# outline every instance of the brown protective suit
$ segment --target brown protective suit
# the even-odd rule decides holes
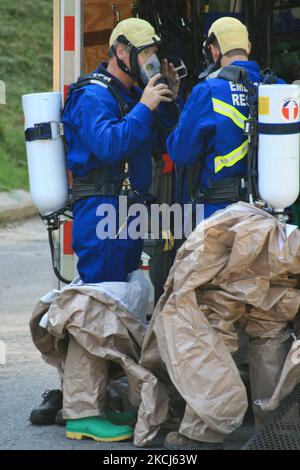
[[[244,328],[250,339],[249,354],[252,400],[270,400],[281,378],[283,367],[287,370],[293,369],[293,381],[297,381],[296,367],[287,356],[291,343],[288,323],[293,320],[299,310],[300,298],[297,276],[300,272],[300,231],[296,229],[287,239],[284,231],[275,218],[262,211],[244,203],[239,203],[228,208],[200,224],[179,251],[165,286],[165,293],[159,301],[145,339],[140,364],[162,378],[168,374],[173,384],[186,402],[186,409],[179,431],[191,439],[210,442],[219,442],[241,424],[248,405],[246,391],[231,354],[237,350],[236,322]],[[136,427],[136,444],[144,445],[145,429]],[[284,379],[280,385],[282,398],[292,386]],[[259,419],[261,413],[260,408],[255,411]],[[269,403],[263,409],[273,408]]]
[[[258,410],[273,410],[300,380],[300,345],[294,342],[292,351],[288,325],[299,311],[300,295],[298,288],[298,276],[300,272],[300,231],[295,229],[287,238],[282,228],[271,215],[241,202],[215,215],[200,225],[179,251],[143,343],[145,331],[143,326],[124,305],[111,297],[90,287],[67,289],[52,301],[38,303],[31,322],[33,340],[47,362],[59,368],[63,379],[64,417],[73,419],[103,413],[108,375],[108,366],[112,362],[121,366],[128,379],[130,403],[139,409],[134,441],[137,446],[144,446],[152,440],[168,416],[169,400],[176,390],[186,402],[185,412],[179,431],[190,438],[210,442],[219,442],[241,424],[247,407],[246,391],[231,354],[237,350],[236,325],[238,321],[250,337],[249,357],[253,401],[260,400]],[[39,321],[47,310],[49,317],[47,330],[40,327]]]

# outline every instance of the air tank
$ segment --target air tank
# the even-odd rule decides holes
[[[299,195],[300,149],[300,85],[261,85],[259,88],[259,115],[258,119],[259,131],[258,169],[259,181],[259,190],[261,198],[276,212],[280,213],[295,202]]]
[[[68,184],[67,177],[66,158],[63,138],[59,133],[59,125],[61,118],[62,101],[60,93],[51,92],[25,95],[22,98],[25,121],[25,130],[34,128],[36,124],[45,123],[51,123],[52,134],[52,138],[40,140],[26,141],[26,147],[28,166],[30,185],[30,191],[33,201],[40,213],[46,216],[56,212],[65,207],[68,197]]]

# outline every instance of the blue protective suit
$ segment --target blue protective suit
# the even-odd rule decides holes
[[[167,142],[167,147],[172,160],[176,163],[178,168],[192,165],[201,160],[203,164],[203,168],[199,177],[202,190],[210,187],[213,181],[237,176],[245,177],[247,173],[247,158],[248,148],[247,137],[243,134],[244,122],[249,117],[249,109],[247,92],[243,85],[218,78],[211,78],[195,87],[192,92],[183,110],[178,126],[170,135]],[[259,65],[253,61],[235,61],[231,65],[242,67],[248,71],[249,79],[257,85],[263,81]],[[205,203],[204,217],[208,217],[218,210],[226,207],[229,203],[217,204],[217,205]],[[188,202],[186,192],[183,203]],[[284,83],[280,79],[277,83]]]
[[[126,158],[128,162],[132,188],[141,193],[146,192],[151,184],[152,163],[151,156],[154,151],[164,151],[161,147],[163,139],[158,130],[155,115],[164,127],[171,128],[176,125],[176,117],[170,106],[161,104],[156,113],[152,113],[148,107],[139,102],[143,91],[136,87],[129,90],[119,81],[107,72],[105,64],[101,64],[96,72],[105,74],[113,79],[113,84],[129,108],[129,113],[122,119],[117,102],[109,90],[98,85],[89,85],[74,91],[67,103],[63,116],[63,121],[68,151],[67,156],[68,167],[75,176],[82,177],[97,168],[108,168],[111,176],[116,179],[122,178],[123,170],[121,162]],[[139,264],[143,245],[142,240],[98,239],[96,231],[101,218],[95,214],[100,204],[111,203],[118,211],[118,197],[112,196],[91,197],[78,201],[73,210],[74,217],[73,230],[73,248],[78,257],[78,271],[84,283],[90,283],[108,281],[125,282],[129,273],[137,269]]]

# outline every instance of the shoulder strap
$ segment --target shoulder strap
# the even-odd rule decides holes
[[[251,82],[249,76],[248,71],[242,67],[231,65],[221,68],[208,76],[207,79],[219,78],[225,80],[229,82],[240,83],[244,85],[247,89],[249,94],[254,93],[254,86]],[[204,162],[204,158],[200,158],[191,168],[195,171],[191,171],[188,180],[189,194],[194,193],[194,199],[197,200],[197,198],[203,196],[201,189],[201,175],[203,170]]]
[[[247,90],[248,94],[249,102],[258,100],[258,87],[254,85],[251,81],[249,77],[248,71],[242,67],[231,65],[224,67],[219,70],[210,76],[210,78],[218,78],[226,80],[230,82],[239,83],[243,84]]]
[[[215,73],[211,75],[211,78],[219,78],[238,83],[241,83],[245,85],[249,91],[253,86],[248,74],[247,70],[241,67],[237,66],[230,65],[225,67],[224,67]],[[262,84],[277,84],[278,78],[274,72],[268,68],[261,72],[263,79]]]
[[[216,74],[214,78],[219,78],[238,83],[243,83],[247,80],[249,79],[248,72],[243,68],[238,66],[230,65],[220,69]]]
[[[79,78],[78,81],[70,86],[66,100],[65,107],[70,97],[74,91],[82,88],[88,85],[96,85],[101,86],[109,90],[116,100],[118,104],[121,117],[124,117],[128,112],[128,108],[127,104],[123,99],[120,94],[116,86],[114,86],[112,82],[112,78],[106,76],[106,75],[98,73],[94,73],[86,75]]]
[[[261,72],[264,79],[262,83],[263,84],[276,84],[278,81],[279,80],[275,73],[272,70],[268,68],[266,68]]]

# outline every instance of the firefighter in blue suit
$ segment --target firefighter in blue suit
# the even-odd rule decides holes
[[[161,63],[157,56],[160,40],[151,24],[143,20],[132,18],[120,22],[113,31],[110,40],[110,59],[108,65],[101,64],[96,72],[81,78],[70,89],[63,115],[63,119],[67,148],[68,167],[73,173],[72,199],[74,220],[73,227],[73,248],[78,257],[78,271],[83,283],[126,282],[129,274],[137,269],[140,263],[143,244],[142,239],[134,240],[127,236],[117,236],[124,229],[122,224],[114,230],[116,222],[107,217],[105,208],[113,207],[118,220],[119,196],[124,195],[141,203],[151,183],[152,165],[151,156],[154,150],[159,150],[162,140],[160,129],[163,133],[176,126],[179,114],[178,94],[179,78],[174,66],[165,60]],[[80,439],[86,434],[97,441],[117,441],[129,439],[133,434],[133,428],[125,423],[123,419],[130,422],[135,418],[118,415],[114,423],[101,415],[98,402],[95,396],[95,410],[83,410],[84,419],[67,419],[67,437]],[[108,221],[107,238],[99,236],[99,221]],[[76,384],[76,371],[73,371],[74,380]]]
[[[197,200],[197,190],[199,195],[199,202],[204,204],[204,216],[208,217],[216,211],[224,208],[229,204],[238,201],[243,189],[243,179],[247,184],[248,169],[247,165],[248,145],[247,137],[244,133],[244,126],[249,114],[249,104],[253,89],[265,79],[257,63],[248,60],[250,46],[247,28],[241,22],[234,18],[223,17],[215,22],[210,29],[205,47],[210,62],[216,69],[213,75],[209,74],[207,80],[196,86],[190,96],[180,117],[179,125],[168,138],[167,146],[172,160],[177,163],[177,170],[191,166],[194,173],[199,172],[189,186],[196,195],[195,197],[187,191],[187,185],[183,186],[182,195],[185,202]],[[262,324],[256,317],[254,329],[244,327],[249,339],[249,368],[251,380],[251,390],[253,402],[261,396],[273,396],[275,377],[279,376],[286,354],[287,337],[285,328],[280,331],[266,331],[266,323]],[[165,439],[165,447],[172,450],[213,449],[223,448],[224,436],[212,436],[211,429],[204,430],[194,422],[186,436],[178,432],[170,432]],[[270,348],[274,351],[278,369],[270,367],[268,362],[260,361],[258,374],[257,362],[263,355],[263,348]],[[254,409],[255,418],[258,423],[266,418]],[[217,388],[218,373],[216,373],[215,379]],[[277,83],[285,83],[273,77]]]
[[[256,86],[264,80],[259,66],[256,62],[247,60],[251,48],[247,28],[235,18],[225,17],[216,21],[210,29],[205,47],[207,55],[218,70],[208,76],[207,80],[197,85],[193,90],[182,113],[178,126],[168,138],[167,145],[171,158],[177,165],[178,173],[181,168],[198,164],[199,172],[188,190],[186,180],[182,185],[182,202],[188,202],[190,196],[189,191],[197,186],[204,196],[198,201],[204,203],[204,216],[208,217],[218,210],[225,208],[228,204],[239,201],[239,194],[236,194],[236,200],[232,199],[233,189],[235,178],[242,180],[246,178],[247,172],[248,139],[244,134],[244,125],[249,115],[249,108],[247,87],[242,83],[238,83],[226,78],[219,78],[220,72],[230,65],[244,69],[247,73],[249,80]],[[220,182],[224,185],[221,192],[225,197],[218,197],[218,191],[221,187]],[[226,186],[228,190],[228,199],[226,199]]]
[[[162,138],[160,129],[173,129],[177,123],[178,116],[173,105],[178,96],[179,80],[173,65],[164,61],[162,73],[168,81],[168,87],[158,74],[160,65],[156,53],[160,45],[160,39],[150,24],[143,20],[132,18],[119,23],[112,33],[110,40],[111,47],[109,65],[101,64],[96,72],[104,78],[104,83],[83,84],[74,88],[68,99],[63,116],[63,120],[68,150],[67,159],[69,168],[73,174],[74,192],[79,194],[73,205],[74,220],[73,229],[73,248],[78,257],[78,271],[83,282],[88,283],[117,281],[126,282],[128,275],[139,267],[143,244],[142,240],[123,239],[117,236],[99,239],[97,235],[97,226],[105,215],[99,215],[99,205],[112,204],[118,213],[118,196],[124,180],[124,161],[128,167],[131,189],[142,195],[150,187],[152,166],[151,157],[154,151],[160,150]],[[120,100],[125,110],[123,116],[120,110]],[[105,87],[105,79],[110,86]]]

